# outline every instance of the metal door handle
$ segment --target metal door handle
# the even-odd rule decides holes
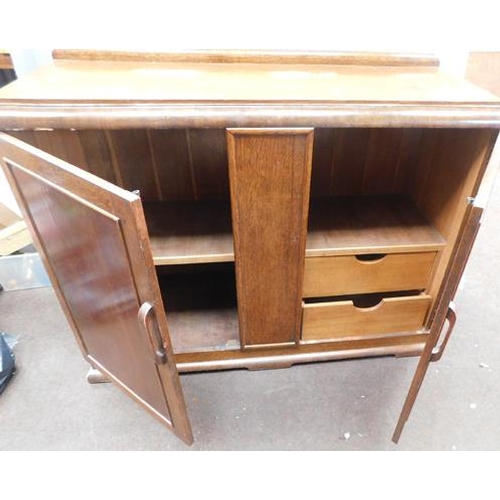
[[[154,361],[158,364],[166,364],[167,359],[162,337],[154,313],[154,306],[149,302],[144,302],[141,306],[138,313],[138,320],[146,333],[151,349],[154,354]],[[147,319],[151,316],[151,320]]]

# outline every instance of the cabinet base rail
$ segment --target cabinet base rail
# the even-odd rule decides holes
[[[189,353],[176,354],[176,366],[180,373],[234,369],[262,370],[287,368],[295,364],[324,361],[329,361],[391,355],[398,357],[415,356],[421,355],[427,338],[427,333],[420,333],[401,337],[396,340],[392,338],[371,339],[369,345],[365,340],[295,346],[252,349],[245,351],[228,351]],[[110,380],[98,370],[91,367],[86,376],[88,383],[95,384],[110,382]]]
[[[191,372],[246,368],[250,370],[285,368],[294,364],[355,358],[392,355],[400,357],[407,356],[419,356],[422,352],[428,336],[425,332],[396,338],[392,337],[366,340],[348,341],[320,344],[308,344],[296,346],[251,349],[242,351],[202,352],[198,353],[185,353],[176,355],[176,364],[179,372]]]

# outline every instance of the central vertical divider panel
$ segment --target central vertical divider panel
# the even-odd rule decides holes
[[[300,339],[302,293],[313,143],[313,128],[270,128],[248,129],[227,129],[230,182],[240,334],[242,347],[296,342]]]

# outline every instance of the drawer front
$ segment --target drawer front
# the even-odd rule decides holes
[[[302,340],[308,341],[362,338],[368,336],[373,336],[403,332],[414,332],[422,328],[431,299],[429,295],[419,295],[417,296],[385,298],[374,307],[362,308],[356,307],[352,301],[346,301],[304,304],[303,311]]]
[[[427,287],[437,252],[422,252],[420,253],[409,253],[387,254],[380,257],[374,256],[359,256],[349,255],[318,257],[306,257],[305,262],[303,297],[316,297],[404,290],[419,290]]]

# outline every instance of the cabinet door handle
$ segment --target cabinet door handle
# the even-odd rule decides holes
[[[440,360],[450,337],[456,322],[457,317],[456,314],[456,308],[453,301],[449,303],[449,308],[446,315],[446,319],[448,320],[448,327],[445,334],[444,338],[440,345],[433,348],[431,356],[430,361],[434,362]]]
[[[141,306],[138,313],[138,321],[146,333],[151,349],[154,354],[154,361],[158,364],[166,364],[167,359],[162,337],[158,326],[154,312],[154,306],[149,302],[144,302]]]

